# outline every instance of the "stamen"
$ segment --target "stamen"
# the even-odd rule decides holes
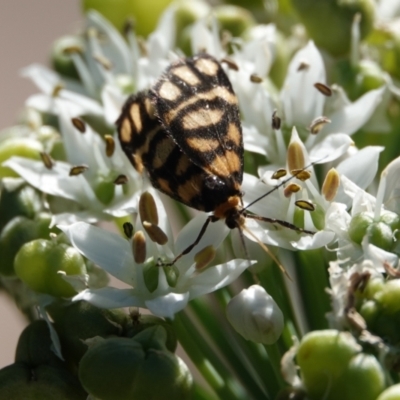
[[[239,69],[238,65],[232,60],[228,58],[223,58],[222,60],[221,58],[221,63],[225,63],[228,67],[228,68],[233,70],[238,71]]]
[[[55,98],[56,96],[57,98],[61,91],[62,90],[64,89],[64,85],[61,83],[59,83],[55,85],[52,91],[51,96]]]
[[[105,70],[109,71],[113,68],[113,64],[112,63],[108,58],[101,54],[94,53],[92,56],[94,60],[98,62]]]
[[[157,209],[155,201],[153,197],[150,193],[146,191],[140,196],[139,205],[139,214],[142,222],[147,221],[151,223],[151,224],[158,225],[158,221],[159,222]]]
[[[42,160],[42,161],[46,168],[50,170],[53,168],[54,164],[54,162],[48,153],[44,152],[40,152],[40,156]]]
[[[283,168],[279,168],[281,169],[276,170],[271,177],[271,179],[275,179],[277,180],[287,175],[287,170]]]
[[[201,270],[203,269],[211,263],[215,257],[216,253],[216,252],[215,248],[211,245],[209,245],[201,250],[197,253],[195,254],[194,259],[194,260],[196,264],[195,266],[196,270]]]
[[[285,188],[283,192],[285,197],[288,198],[294,193],[296,193],[300,191],[301,190],[301,186],[295,183],[291,183]]]
[[[123,185],[127,183],[128,181],[128,177],[126,175],[120,174],[122,175],[118,175],[118,177],[114,180],[114,184],[117,185]]]
[[[114,138],[110,135],[105,135],[104,137],[106,144],[106,155],[107,157],[111,157],[114,153],[115,149],[115,143]]]
[[[136,263],[141,264],[146,260],[146,238],[143,232],[141,231],[137,231],[134,235],[132,241],[132,248],[134,259]]]
[[[276,108],[273,112],[272,117],[272,128],[275,130],[279,130],[281,126],[281,118],[277,116],[277,112]]]
[[[327,123],[331,123],[331,120],[326,117],[322,116],[321,117],[317,117],[317,118],[313,120],[309,128],[311,134],[318,134]]]
[[[308,62],[302,61],[301,63],[300,61],[299,67],[298,65],[297,71],[301,71],[309,69],[310,66]]]
[[[89,167],[88,165],[80,165],[78,166],[74,166],[70,169],[69,176],[75,176],[79,175],[83,173],[90,168]]]
[[[141,223],[152,241],[156,243],[161,245],[165,245],[168,241],[168,237],[167,236],[159,226],[151,223],[147,221],[145,221]]]
[[[250,77],[250,81],[254,83],[259,83],[263,82],[263,78],[255,74],[251,74]]]
[[[288,166],[290,171],[295,170],[303,170],[305,165],[305,161],[304,157],[303,148],[298,140],[290,142],[290,143],[287,150],[287,156]]]
[[[307,200],[299,200],[295,202],[295,205],[300,208],[304,210],[310,211],[314,211],[315,209],[315,205],[309,201]]]
[[[314,86],[319,92],[328,97],[332,96],[332,89],[328,86],[322,83],[315,83]]]
[[[131,237],[132,239],[133,231],[133,225],[129,222],[125,222],[123,225],[123,229],[126,237],[130,239]]]
[[[324,196],[327,201],[333,201],[337,193],[340,183],[340,176],[336,169],[332,167],[328,172],[323,183],[321,192]]]
[[[301,169],[297,169],[299,170],[292,170],[291,173],[294,176],[298,179],[303,182],[311,178],[311,172],[307,170]]]
[[[84,121],[79,118],[72,118],[71,121],[75,128],[82,133],[85,133],[86,131],[86,126],[84,122]]]

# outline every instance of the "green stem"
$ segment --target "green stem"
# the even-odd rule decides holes
[[[232,377],[230,372],[226,367],[224,363],[210,346],[205,337],[204,333],[200,332],[197,326],[195,326],[187,315],[183,311],[175,315],[175,319],[171,323],[177,333],[178,339],[187,354],[209,385],[221,399],[242,400],[248,399],[243,389]]]
[[[194,382],[193,386],[193,390],[192,395],[193,400],[218,400],[216,396],[213,394],[212,394],[204,388],[195,382]]]
[[[245,363],[245,346],[241,346],[236,339],[235,333],[228,325],[225,317],[210,310],[210,306],[200,299],[191,301],[190,305],[197,318],[201,321],[201,325],[207,327],[207,331],[215,343],[219,351],[224,355],[236,377],[239,379],[248,392],[254,399],[262,398],[266,398],[266,391],[260,388],[260,380],[252,372],[248,366],[251,362],[257,372],[259,368],[264,369],[266,363],[268,367],[268,362],[254,365],[254,359]],[[217,297],[221,296],[227,289],[222,289],[217,292]],[[264,386],[262,381],[261,386]]]
[[[329,287],[329,283],[327,271],[327,263],[321,250],[310,250],[298,252],[295,255],[297,261],[296,266],[298,274],[299,285],[310,330],[328,329],[328,323],[325,314],[331,309],[329,297],[325,289]]]

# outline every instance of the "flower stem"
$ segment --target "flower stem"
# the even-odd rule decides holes
[[[184,310],[176,315],[174,319],[171,323],[175,330],[179,341],[187,354],[196,366],[204,378],[215,392],[221,399],[244,400],[248,398],[242,387],[238,384],[237,380],[233,380],[230,372],[220,358],[210,346],[204,334],[193,323]]]

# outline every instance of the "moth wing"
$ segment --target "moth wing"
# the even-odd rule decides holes
[[[238,189],[242,181],[243,169],[243,142],[237,98],[227,76],[218,61],[210,55],[201,54],[191,58],[184,59],[171,64],[164,75],[154,86],[151,91],[152,100],[155,106],[155,111],[163,127],[193,163],[198,166],[211,176],[219,177],[228,185]]]

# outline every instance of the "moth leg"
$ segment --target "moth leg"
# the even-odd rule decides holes
[[[252,214],[245,213],[245,217],[273,224],[277,224],[300,233],[304,233],[312,235],[313,235],[317,232],[306,230],[297,226],[286,221],[281,220],[273,218],[270,218]]]
[[[171,266],[175,264],[181,257],[187,254],[199,243],[207,229],[208,225],[212,222],[216,222],[218,220],[214,215],[210,215],[206,220],[201,229],[197,237],[194,242],[185,249],[170,262],[166,263],[163,263],[162,266]]]

